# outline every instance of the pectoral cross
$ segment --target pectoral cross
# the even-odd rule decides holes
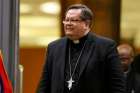
[[[72,83],[74,83],[74,81],[71,76],[70,80],[67,81],[69,90],[72,88]]]

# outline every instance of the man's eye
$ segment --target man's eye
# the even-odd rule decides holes
[[[77,19],[74,20],[70,20],[73,21],[77,22],[75,21],[81,21]]]

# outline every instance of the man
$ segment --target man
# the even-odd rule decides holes
[[[123,71],[127,73],[130,69],[131,63],[133,62],[134,58],[134,51],[132,47],[128,44],[121,44],[117,47],[118,51],[120,57],[123,70]]]
[[[53,42],[48,45],[47,56],[46,63],[44,67],[42,77],[37,90],[37,93],[124,93],[124,79],[123,74],[120,67],[121,65],[118,56],[115,42],[109,39],[97,36],[96,35],[89,32],[90,31],[93,17],[92,11],[86,6],[81,4],[74,4],[76,5],[71,5],[67,10],[64,21],[63,21],[66,37],[63,38]]]
[[[135,73],[134,75],[135,71],[134,73],[134,66],[132,69],[133,64],[132,66],[132,63],[134,59],[134,50],[131,45],[127,44],[123,43],[125,44],[121,44],[117,47],[119,55],[121,60],[122,68],[124,72],[124,74],[126,78],[126,87],[127,93],[134,93],[134,79],[135,81],[134,77]]]

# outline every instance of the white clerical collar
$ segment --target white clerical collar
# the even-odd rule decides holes
[[[74,45],[75,44],[79,44],[80,42],[80,40],[73,40]]]

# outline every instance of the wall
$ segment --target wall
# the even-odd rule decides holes
[[[24,67],[23,78],[23,93],[35,93],[36,88],[39,81],[42,70],[43,64],[44,64],[45,56],[45,50],[46,52],[45,48],[21,48],[20,51],[20,65],[21,63]]]

